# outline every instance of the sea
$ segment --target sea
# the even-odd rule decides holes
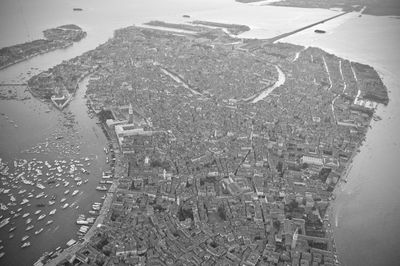
[[[31,97],[25,86],[0,86],[1,95],[10,96],[0,99],[0,158],[11,167],[9,172],[24,173],[25,178],[44,185],[45,189],[11,180],[2,179],[0,199],[8,210],[0,210],[3,216],[22,207],[21,216],[12,219],[9,224],[0,229],[1,251],[6,254],[0,260],[0,265],[32,265],[43,252],[54,249],[59,246],[63,248],[68,240],[77,238],[76,232],[80,228],[74,223],[80,214],[87,214],[93,202],[100,202],[103,193],[95,190],[103,170],[108,170],[103,149],[108,144],[100,128],[87,112],[85,94],[85,83],[82,83],[70,105],[62,113],[51,106]],[[332,205],[332,222],[340,261],[345,265],[396,265],[400,258],[398,251],[400,247],[400,181],[398,177],[400,152],[398,134],[400,126],[399,91],[400,79],[397,74],[400,66],[400,60],[397,45],[400,40],[400,20],[392,17],[376,17],[351,13],[279,41],[311,46],[316,46],[347,59],[372,65],[378,71],[389,91],[390,103],[386,106],[379,106],[377,113],[383,120],[373,122],[364,144],[355,158],[346,182],[336,189],[336,199]],[[209,0],[195,1],[173,0],[121,0],[117,2],[104,0],[0,0],[0,48],[41,38],[43,30],[65,24],[76,24],[88,32],[87,37],[69,48],[38,56],[0,71],[0,84],[24,84],[31,76],[97,47],[112,37],[115,29],[154,20],[162,20],[170,22],[184,22],[197,19],[249,25],[252,30],[241,35],[247,38],[269,38],[338,14],[339,10],[331,10],[266,6],[259,4],[243,4],[230,0]],[[30,235],[31,247],[21,248],[23,235]],[[55,195],[56,204],[39,208],[38,203],[47,203]],[[38,222],[36,211],[41,209],[47,216]],[[50,218],[48,212],[56,207],[57,213],[51,218],[53,223],[46,225]],[[25,232],[28,217],[32,218],[33,229]],[[60,200],[64,196],[69,207],[63,209]],[[326,34],[314,34],[316,28],[327,30]],[[78,186],[75,177],[88,181]],[[13,238],[9,239],[11,227],[16,227]],[[34,231],[44,227],[43,231],[35,236]],[[33,162],[30,172],[26,170],[29,162]],[[75,196],[71,196],[72,190],[80,190]],[[24,197],[30,202],[21,205]],[[46,196],[36,198],[42,191]],[[82,167],[91,174],[83,174]],[[72,164],[76,167],[72,173],[70,168]],[[17,199],[13,202],[10,193]],[[77,7],[83,11],[72,11]],[[27,218],[20,217],[29,212]],[[189,19],[181,16],[190,15]]]

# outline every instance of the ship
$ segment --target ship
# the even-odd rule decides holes
[[[318,29],[314,30],[315,33],[322,33],[320,34],[325,33],[326,33],[326,31]]]
[[[81,8],[73,8],[73,11],[83,11],[83,9]]]

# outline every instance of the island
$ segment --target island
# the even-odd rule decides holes
[[[371,67],[341,58],[317,48],[261,40],[239,39],[226,32],[226,25],[215,26],[207,31],[203,29],[193,34],[133,26],[115,31],[113,38],[95,49],[52,68],[32,78],[29,83],[37,97],[47,99],[61,88],[73,94],[79,79],[85,76],[89,81],[86,96],[89,109],[98,116],[102,127],[109,138],[112,151],[118,155],[116,169],[102,175],[113,184],[104,184],[98,191],[108,191],[96,221],[82,238],[66,250],[55,252],[56,257],[45,254],[39,261],[54,265],[98,264],[189,265],[250,265],[267,264],[338,265],[338,261],[328,215],[335,186],[346,180],[346,174],[354,156],[364,140],[377,105],[389,103],[387,90],[376,71]],[[175,25],[178,30],[188,25]],[[175,26],[166,22],[169,30]]]
[[[0,69],[2,69],[23,61],[38,55],[46,53],[54,50],[66,48],[74,44],[72,42],[77,42],[84,38],[87,34],[80,27],[72,24],[64,25],[58,27],[45,30],[43,32],[45,39],[40,39],[29,42],[8,47],[0,48]]]

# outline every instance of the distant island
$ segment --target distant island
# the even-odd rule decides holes
[[[304,0],[300,1],[296,0],[283,0],[278,2],[266,3],[266,5],[292,7],[315,8],[323,8],[327,9],[334,8],[340,8],[344,11],[361,11],[365,6],[365,10],[363,10],[363,14],[375,15],[380,16],[400,16],[400,1],[396,0],[382,0],[378,1],[374,0],[312,0]],[[236,0],[238,2],[245,3],[260,2],[264,0]]]
[[[44,39],[40,39],[29,42],[8,47],[0,48],[0,69],[2,69],[17,63],[28,59],[37,55],[43,54],[54,50],[59,49],[65,48],[71,46],[73,42],[77,42],[84,38],[86,34],[79,26],[71,24],[64,25],[54,28],[48,29],[43,31]]]

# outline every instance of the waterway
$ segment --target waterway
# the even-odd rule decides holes
[[[399,196],[400,183],[398,178],[400,151],[397,135],[400,128],[400,109],[399,80],[396,74],[400,63],[397,45],[400,41],[400,19],[380,18],[350,14],[317,26],[328,33],[315,35],[312,28],[281,40],[309,46],[318,46],[338,55],[352,60],[370,64],[378,69],[391,93],[389,107],[379,107],[378,114],[384,119],[373,123],[361,152],[355,157],[354,166],[349,173],[349,182],[338,191],[337,199],[334,205],[338,226],[335,230],[336,241],[341,260],[347,265],[391,265],[400,260],[399,254],[393,251],[399,248],[400,201]],[[69,23],[77,24],[88,32],[88,36],[68,49],[60,50],[36,57],[0,71],[0,83],[24,82],[33,75],[94,48],[111,37],[115,29],[156,19],[171,22],[187,21],[181,15],[187,14],[196,19],[249,25],[252,29],[241,37],[269,38],[335,15],[338,11],[245,5],[229,0],[215,1],[211,0],[197,1],[172,0],[158,1],[120,0],[118,5],[106,0],[64,0],[56,1],[48,0],[26,1],[3,0],[0,9],[0,48],[42,37],[41,30]],[[88,210],[91,202],[101,196],[95,189],[100,173],[104,166],[105,156],[102,149],[106,141],[101,131],[86,113],[84,90],[82,86],[66,111],[71,111],[75,121],[73,128],[64,128],[65,118],[60,112],[33,98],[24,101],[0,100],[0,130],[0,157],[9,162],[17,158],[32,159],[33,155],[20,152],[52,138],[50,134],[60,134],[64,136],[63,140],[80,146],[79,153],[70,156],[90,157],[88,183],[80,188],[85,192],[78,194],[75,205],[78,209],[68,208],[62,212],[58,210],[51,228],[32,240],[32,246],[23,250],[19,248],[21,236],[26,232],[16,232],[13,244],[5,244],[9,233],[0,235],[6,256],[1,259],[1,265],[29,265],[44,251],[62,245],[71,238],[75,238],[76,226],[73,221],[77,215]],[[65,153],[56,150],[52,153],[42,154],[40,159],[52,161],[66,157]],[[10,88],[21,96],[29,95],[23,87]],[[83,8],[82,12],[71,11],[75,7]]]
[[[275,66],[278,73],[278,79],[275,83],[275,84],[261,92],[261,93],[252,100],[252,103],[256,103],[261,100],[267,97],[272,91],[285,83],[286,77],[284,73],[282,71],[278,66]]]

